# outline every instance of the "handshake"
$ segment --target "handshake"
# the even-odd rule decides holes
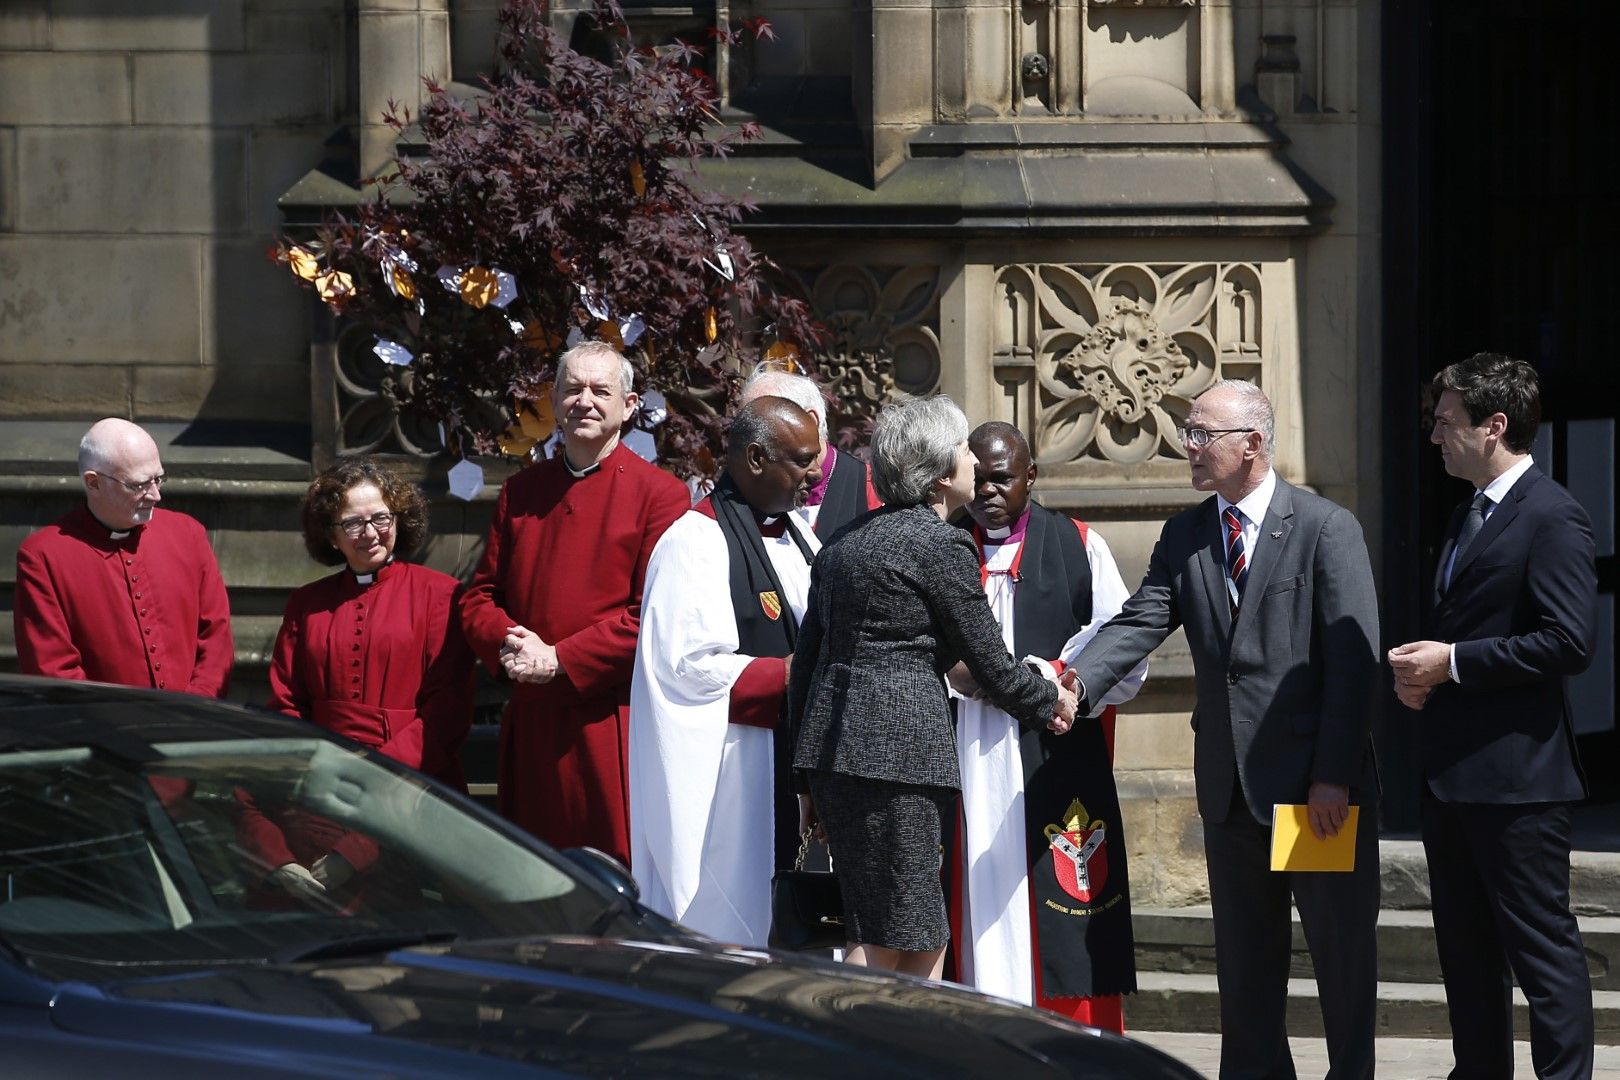
[[[1067,670],[1060,676],[1056,677],[1058,695],[1052,719],[1047,724],[1047,729],[1059,735],[1067,733],[1072,728],[1079,711],[1079,687],[1076,675],[1072,670]],[[959,695],[970,700],[982,699],[982,689],[964,663],[959,662],[945,675],[949,684]],[[1042,672],[1051,678],[1050,668],[1043,666]]]

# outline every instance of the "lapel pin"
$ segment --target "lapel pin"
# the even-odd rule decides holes
[[[1270,533],[1270,537],[1273,539],[1280,539],[1282,536],[1282,530],[1275,530]]]

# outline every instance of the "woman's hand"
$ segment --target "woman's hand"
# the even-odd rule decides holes
[[[971,700],[978,699],[981,695],[981,687],[969,670],[964,662],[958,662],[946,674],[946,678],[953,690],[964,698]]]
[[[807,794],[798,794],[799,812],[799,825],[798,834],[801,838],[807,830],[812,832],[812,839],[825,843],[825,832],[818,820],[811,796]]]
[[[1075,719],[1078,703],[1078,694],[1071,688],[1060,681],[1057,687],[1058,693],[1054,718],[1048,723],[1048,729],[1057,734],[1066,734],[1071,728]]]

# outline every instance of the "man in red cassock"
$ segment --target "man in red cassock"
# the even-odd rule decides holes
[[[562,453],[516,473],[501,489],[482,559],[460,604],[465,633],[476,654],[491,672],[516,684],[503,718],[499,752],[498,806],[507,817],[556,847],[591,845],[628,863],[627,733],[630,689],[646,564],[657,539],[690,506],[686,487],[620,444],[621,429],[637,404],[631,364],[608,344],[592,341],[572,348],[559,359],[553,402],[563,441]]]
[[[204,528],[190,516],[158,508],[165,476],[156,444],[145,430],[125,420],[110,417],[93,425],[81,441],[78,462],[86,503],[25,539],[18,549],[13,616],[20,671],[28,674],[158,688],[216,697],[225,693],[234,657],[227,594]]]

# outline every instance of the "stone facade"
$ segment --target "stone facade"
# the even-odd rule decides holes
[[[1361,402],[1377,402],[1380,371],[1379,5],[1355,0],[758,0],[630,11],[648,41],[711,19],[769,18],[778,39],[708,58],[732,119],[758,118],[766,139],[704,173],[704,182],[760,203],[748,226],[833,332],[828,367],[847,418],[865,417],[897,391],[951,393],[974,419],[1011,419],[1031,435],[1042,467],[1038,496],[1095,524],[1136,581],[1164,517],[1195,501],[1174,427],[1194,394],[1222,374],[1256,379],[1277,402],[1279,471],[1355,509],[1377,551],[1381,428]],[[490,63],[497,0],[281,0],[11,0],[0,13],[0,399],[6,420],[40,422],[27,454],[6,442],[6,548],[44,513],[34,495],[89,418],[113,412],[145,421],[200,421],[276,421],[298,431],[315,462],[340,445],[422,450],[433,440],[392,415],[342,335],[262,253],[273,231],[359,197],[356,180],[385,164],[393,138],[379,118],[388,101],[419,102],[423,75],[469,81]],[[1121,716],[1117,753],[1140,904],[1190,902],[1203,896],[1202,840],[1191,796],[1190,661],[1176,638],[1156,655],[1147,690]],[[237,580],[248,654],[262,646],[282,591],[316,572],[297,558],[289,501],[309,464],[259,449],[240,461],[221,449],[179,459],[212,504]],[[466,569],[483,509],[447,510],[437,564]],[[256,491],[277,500],[277,523],[248,508]],[[552,18],[568,29],[581,5],[557,3]]]

